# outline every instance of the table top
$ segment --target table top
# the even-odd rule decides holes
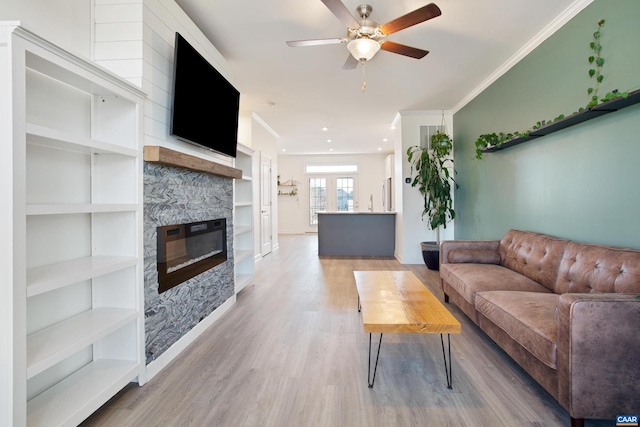
[[[353,271],[359,296],[365,333],[429,333],[452,334],[461,333],[461,325],[448,310],[425,286],[411,271]]]

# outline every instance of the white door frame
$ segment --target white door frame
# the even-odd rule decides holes
[[[261,244],[260,249],[262,257],[268,254],[272,251],[273,240],[272,235],[273,226],[272,203],[272,161],[270,157],[261,152],[260,159],[261,164],[260,169],[260,242]]]

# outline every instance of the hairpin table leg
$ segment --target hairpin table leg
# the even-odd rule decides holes
[[[380,350],[381,346],[382,336],[383,335],[381,332],[378,347],[375,364],[373,373],[373,377],[371,379],[371,347],[372,335],[370,332],[369,343],[369,349],[368,376],[368,388],[373,388],[376,373]]]
[[[445,348],[444,343],[443,336],[444,335],[440,334],[445,368],[445,372],[447,381],[447,388],[452,390],[452,362],[451,355],[450,336],[451,335],[447,334],[448,342],[448,356],[449,362],[447,365],[447,357],[445,354]]]

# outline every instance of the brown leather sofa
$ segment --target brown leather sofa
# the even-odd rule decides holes
[[[531,232],[511,230],[500,240],[470,241],[442,241],[440,248],[440,276],[446,302],[452,301],[496,343],[539,383],[570,413],[572,426],[584,425],[584,418],[613,419],[618,415],[637,414],[640,410],[640,298],[640,251],[621,248],[579,243]]]

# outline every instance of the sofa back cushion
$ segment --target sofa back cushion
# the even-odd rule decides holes
[[[573,242],[569,242],[564,252],[559,269],[555,292],[560,293],[640,293],[640,251],[622,248]]]
[[[499,251],[502,265],[531,279],[551,290],[555,291],[558,269],[563,253],[568,241],[536,233],[517,230],[509,230],[500,242]]]

